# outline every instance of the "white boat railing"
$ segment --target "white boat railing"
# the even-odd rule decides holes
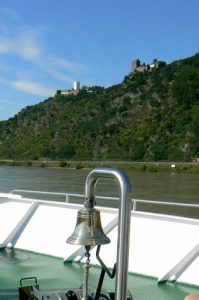
[[[132,203],[133,201],[133,206],[132,210],[135,211],[137,210],[137,204],[148,204],[161,205],[182,207],[197,208],[199,208],[199,204],[187,203],[179,202],[163,201],[146,200],[138,199],[131,199]]]
[[[77,198],[81,199],[85,198],[85,195],[81,194],[70,193],[58,192],[52,192],[42,191],[28,190],[18,189],[14,189],[9,192],[9,194],[11,197],[16,195],[16,193],[21,193],[20,196],[23,197],[23,195],[22,194],[31,194],[46,195],[58,196],[62,196],[65,198],[65,202],[68,203],[69,203],[71,198]],[[119,200],[119,198],[118,197],[100,196],[96,196],[96,199],[107,200]]]
[[[63,196],[64,200],[64,202],[69,203],[71,199],[72,199],[76,198],[81,199],[85,198],[85,195],[81,194],[74,193],[58,192],[50,192],[44,191],[28,190],[18,189],[14,189],[9,192],[9,196],[14,198],[14,197],[18,196],[22,198],[23,198],[23,194],[35,194],[40,195],[59,196]],[[131,200],[132,204],[132,211],[137,211],[138,209],[137,208],[138,204],[145,204],[149,205],[150,204],[154,205],[169,206],[183,207],[194,208],[199,208],[199,204],[189,203],[180,202],[166,201],[161,201],[157,200],[157,201],[152,200],[136,199],[132,198]],[[119,198],[117,197],[103,196],[97,196],[96,194],[95,198],[99,200],[105,200],[109,201],[119,200]]]
[[[2,203],[5,202],[6,195],[12,201],[24,201],[33,202],[30,207],[30,208],[21,220],[17,225],[3,241],[0,248],[4,247],[9,244],[14,246],[18,238],[26,225],[32,217],[36,210],[39,204],[41,204],[63,206],[68,205],[71,199],[84,199],[85,195],[81,194],[65,193],[54,192],[36,191],[16,189],[6,194],[1,194]],[[168,280],[177,280],[191,264],[199,255],[199,246],[198,242],[182,257],[178,257],[172,267],[168,268],[167,272],[166,272],[161,276],[159,276],[159,282],[165,282]],[[199,208],[199,204],[177,202],[165,201],[160,201],[137,199],[131,199],[132,203],[132,215],[139,215],[140,211],[142,213],[140,205],[144,204],[149,205],[147,204],[166,206],[184,207],[195,208]],[[64,201],[55,201],[44,200],[38,199],[41,194],[45,195],[58,196],[64,197]],[[82,259],[82,251],[81,249],[64,258],[69,261],[72,258],[77,258]],[[198,220],[189,219],[185,219],[181,218],[183,224],[185,223],[189,225],[199,226],[198,224]],[[113,230],[117,224],[117,218],[107,226],[105,233]],[[96,196],[96,200],[100,199],[107,200],[116,200],[120,199],[116,197]],[[37,195],[37,199],[26,198],[29,194]],[[172,221],[178,222],[179,217],[173,217]],[[163,213],[157,213],[161,215]]]

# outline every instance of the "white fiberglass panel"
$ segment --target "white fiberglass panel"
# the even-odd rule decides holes
[[[199,284],[198,272],[199,268],[199,255],[187,269],[179,278],[179,281],[187,283],[194,284],[198,286]]]
[[[16,247],[37,252],[51,255],[61,257],[65,257],[69,256],[78,249],[81,247],[72,245],[66,243],[67,238],[71,235],[74,229],[76,224],[77,214],[77,210],[76,208],[52,206],[40,205],[37,209],[35,213],[27,225],[23,232],[16,244]],[[101,214],[101,218],[103,226],[106,226],[111,220],[111,216],[105,212]]]
[[[0,204],[0,229],[1,227],[0,234],[0,244],[2,244],[10,234],[12,232],[31,206],[31,203],[17,203],[16,205],[16,202],[8,201],[10,202],[5,202]]]
[[[131,222],[129,261],[129,271],[135,273],[153,276],[158,278],[165,274],[187,255],[199,242],[198,238],[199,234],[199,221],[195,220],[164,216],[152,214],[140,213],[132,213]],[[111,239],[111,243],[101,247],[100,256],[104,262],[109,268],[113,267],[116,260],[118,226],[116,226],[113,231],[110,232],[109,237]],[[198,272],[199,268],[199,257],[193,261],[193,262],[179,278],[179,281],[195,284],[199,284]],[[94,264],[99,264],[95,256],[96,248],[92,250],[91,262]]]
[[[197,220],[193,221],[183,218],[149,215],[143,213],[143,214],[134,215],[131,219],[131,239],[129,261],[129,271],[157,277],[160,277],[165,274],[171,269],[196,246],[199,242],[198,238],[199,234],[199,223]],[[196,261],[192,264],[195,265],[195,269],[199,267]],[[194,283],[191,279],[186,282]],[[182,275],[179,280],[182,281]],[[195,273],[194,277],[198,278]]]

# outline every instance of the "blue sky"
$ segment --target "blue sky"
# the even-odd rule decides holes
[[[131,61],[139,57],[141,62],[150,63],[155,58],[169,63],[176,60],[194,55],[199,51],[199,0],[102,0],[98,1],[92,0],[10,0],[0,0],[0,120],[5,120],[13,116],[26,106],[35,104],[55,94],[57,89],[71,89],[74,80],[80,81],[82,85],[92,86],[97,85],[107,87],[121,82],[125,76],[131,71]]]

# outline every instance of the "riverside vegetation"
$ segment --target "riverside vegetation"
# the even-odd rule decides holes
[[[153,162],[133,162],[111,161],[82,161],[60,160],[53,161],[51,160],[0,160],[0,166],[23,167],[49,168],[56,168],[79,169],[92,169],[98,167],[108,167],[117,168],[122,170],[132,172],[130,171],[154,172],[152,173],[159,172],[180,173],[195,174],[199,174],[199,164],[191,163],[177,163],[173,164],[165,162],[164,163],[158,162],[159,163]]]
[[[36,105],[26,107],[12,118],[0,122],[0,159],[29,160],[49,159],[54,160],[88,160],[143,161],[192,161],[199,158],[199,53],[191,57],[176,61],[168,65],[162,64],[159,68],[152,71],[139,72],[125,76],[123,83],[106,88],[95,86],[88,89],[82,88],[77,95],[56,95],[47,99]]]

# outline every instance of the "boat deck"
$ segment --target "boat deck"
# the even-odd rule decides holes
[[[79,288],[82,283],[83,273],[83,264],[75,262],[71,263],[63,263],[63,259],[54,257],[48,255],[44,255],[25,250],[21,250],[14,248],[8,248],[0,250],[0,261],[1,265],[0,274],[0,300],[13,300],[18,299],[18,289],[21,278],[36,276],[41,290],[45,289]],[[129,274],[128,283],[128,288],[132,295],[134,300],[179,300],[183,300],[186,295],[191,293],[194,294],[199,293],[199,288],[195,286],[176,282],[174,283],[168,282],[164,284],[157,284],[157,278],[139,275],[137,274]],[[97,286],[100,272],[100,268],[96,266],[92,266],[90,269],[89,278],[89,284]],[[105,279],[103,288],[107,288],[110,292],[110,289],[114,290],[114,286],[115,280],[107,278]]]

